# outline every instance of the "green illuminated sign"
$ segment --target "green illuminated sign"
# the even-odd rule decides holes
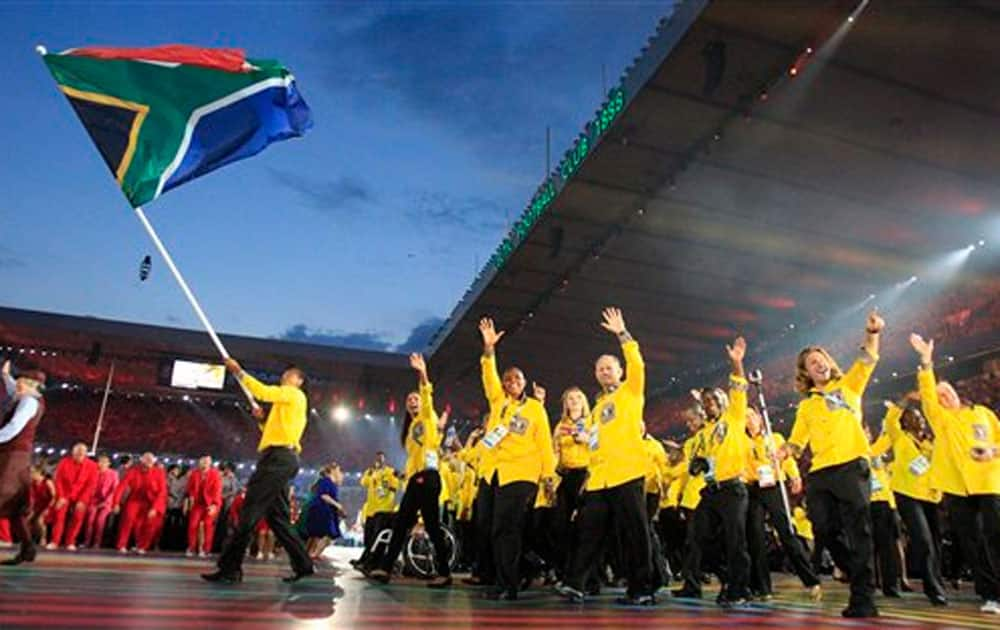
[[[625,103],[625,92],[620,86],[609,91],[608,99],[592,121],[587,124],[586,128],[579,136],[571,149],[567,151],[554,173],[550,174],[539,188],[531,202],[490,259],[488,265],[500,270],[506,263],[518,245],[525,239],[544,212],[548,209],[560,190],[564,187],[596,145],[598,140],[611,126],[624,109]]]

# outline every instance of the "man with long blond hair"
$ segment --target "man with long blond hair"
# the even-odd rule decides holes
[[[875,309],[867,316],[866,333],[860,356],[845,374],[826,350],[817,346],[809,346],[800,352],[797,360],[796,387],[805,398],[799,403],[791,434],[786,445],[780,449],[782,457],[790,451],[799,456],[808,444],[813,456],[808,478],[806,502],[814,527],[817,544],[830,549],[838,566],[846,567],[850,581],[850,600],[842,615],[849,618],[875,617],[879,615],[874,600],[873,537],[869,505],[872,491],[869,442],[864,433],[862,396],[878,360],[879,336],[886,324]],[[847,546],[837,536],[842,531],[846,534]]]

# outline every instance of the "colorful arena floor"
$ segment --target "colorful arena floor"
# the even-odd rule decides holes
[[[35,564],[0,568],[0,628],[184,628],[445,628],[624,627],[631,626],[688,628],[726,626],[821,629],[872,627],[872,622],[847,621],[838,616],[847,596],[843,585],[826,583],[826,600],[817,606],[808,601],[795,580],[778,576],[776,587],[785,594],[771,602],[736,612],[724,612],[715,606],[711,587],[702,601],[667,599],[651,610],[616,607],[611,592],[584,606],[567,604],[545,591],[529,591],[517,603],[499,603],[482,600],[475,589],[459,586],[445,592],[431,592],[416,581],[398,581],[389,586],[371,585],[346,564],[358,552],[338,549],[322,572],[323,577],[292,586],[284,585],[278,578],[288,570],[283,563],[246,562],[244,583],[223,586],[204,583],[198,576],[210,563],[176,556],[123,557],[112,553],[41,553]],[[934,609],[918,594],[909,594],[902,600],[880,602],[883,617],[874,623],[887,628],[1000,628],[1000,617],[981,614],[971,592],[951,593],[952,605],[946,609]]]

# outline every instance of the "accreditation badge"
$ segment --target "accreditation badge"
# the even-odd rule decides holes
[[[493,449],[508,435],[508,427],[501,424],[488,433],[483,439],[483,443],[487,449]]]
[[[438,454],[436,450],[428,450],[425,454],[425,469],[437,470],[439,466],[439,458]]]
[[[758,474],[758,483],[760,487],[765,488],[773,487],[777,484],[774,468],[770,464],[759,465],[757,470]]]
[[[884,488],[878,476],[871,474],[870,479],[870,488],[872,493],[876,493],[880,491]]]
[[[911,461],[908,466],[909,472],[916,476],[921,476],[927,473],[930,469],[930,462],[928,458],[922,454]]]

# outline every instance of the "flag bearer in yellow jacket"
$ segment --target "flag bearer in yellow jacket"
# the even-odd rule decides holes
[[[701,389],[699,398],[707,421],[696,437],[689,462],[689,471],[692,476],[701,476],[705,484],[694,516],[695,541],[704,556],[706,550],[721,545],[717,535],[721,529],[726,568],[721,592],[716,600],[723,608],[745,606],[749,598],[749,583],[750,561],[746,537],[747,525],[748,493],[743,478],[747,466],[749,439],[746,433],[747,407],[747,385],[743,364],[746,348],[746,341],[741,337],[726,349],[731,365],[729,395],[716,388]],[[701,597],[701,584],[691,579],[685,579],[686,596]],[[701,567],[690,567],[690,576],[697,576]]]
[[[390,526],[395,503],[396,493],[399,487],[399,481],[393,468],[386,464],[386,457],[384,451],[377,451],[372,466],[363,473],[360,483],[367,494],[362,509],[364,521],[363,538],[364,550],[361,557],[351,564],[356,568],[366,566],[372,555],[371,549],[378,534]]]
[[[813,458],[806,484],[806,504],[814,527],[817,545],[830,550],[837,565],[846,568],[851,581],[849,605],[841,612],[844,617],[874,617],[878,615],[874,599],[872,528],[869,507],[871,488],[870,447],[863,430],[862,397],[878,359],[879,337],[885,323],[874,309],[867,317],[865,338],[860,356],[846,373],[842,372],[828,352],[820,346],[808,346],[798,354],[796,369],[796,387],[805,398],[798,405],[792,431],[784,451],[792,451],[797,457],[809,445]],[[840,541],[840,533],[846,534],[848,547]]]
[[[973,559],[976,593],[985,600],[981,612],[1000,614],[1000,518],[1000,422],[992,411],[983,406],[964,403],[949,383],[936,383],[933,371],[934,342],[913,334],[909,340],[920,358],[918,382],[922,408],[935,436],[930,473],[932,487],[943,492],[952,527],[961,546],[963,557]]]
[[[650,543],[644,493],[647,461],[643,454],[642,426],[645,382],[645,368],[638,344],[628,332],[621,311],[616,308],[606,308],[603,313],[602,327],[616,336],[621,344],[626,366],[624,371],[618,356],[603,355],[595,363],[595,376],[603,391],[596,401],[588,424],[590,455],[589,474],[577,519],[578,544],[572,551],[565,580],[558,588],[560,594],[574,601],[582,601],[588,574],[600,564],[606,542],[617,538],[621,543],[627,581],[626,595],[618,601],[628,605],[652,605],[656,602],[652,592]]]
[[[388,550],[379,567],[368,574],[371,578],[383,583],[389,582],[393,566],[419,515],[434,548],[436,577],[426,584],[431,588],[445,588],[451,585],[449,551],[440,522],[442,481],[439,471],[439,449],[441,441],[437,414],[433,404],[433,387],[428,377],[426,364],[422,355],[412,353],[409,364],[418,374],[419,390],[408,395],[406,401],[406,412],[400,437],[407,457],[405,469],[406,485],[403,497],[393,523],[392,535]]]
[[[938,507],[941,501],[941,491],[931,487],[930,471],[932,466],[933,436],[918,407],[913,406],[911,400],[897,404],[888,402],[881,437],[872,445],[873,455],[880,456],[891,450],[893,458],[890,468],[891,484],[898,511],[905,525],[910,542],[910,552],[915,564],[919,567],[925,594],[934,606],[947,606],[944,588],[940,580],[940,561],[937,551],[939,542],[934,539],[940,528],[938,522]]]
[[[899,532],[895,498],[891,489],[891,480],[890,463],[892,459],[892,453],[875,454],[873,442],[873,452],[870,459],[871,471],[871,497],[870,508],[874,545],[874,560],[878,568],[881,586],[884,596],[891,598],[901,598],[900,579],[901,567],[898,549]],[[870,431],[866,424],[864,431],[868,439],[872,441]]]
[[[482,443],[484,450],[481,460],[481,486],[486,486],[478,506],[477,527],[482,532],[489,532],[495,571],[493,587],[484,594],[489,599],[516,600],[520,583],[520,567],[524,530],[541,484],[545,493],[554,494],[555,459],[548,416],[541,400],[527,395],[525,376],[520,369],[511,366],[504,371],[502,381],[498,370],[495,347],[505,332],[496,330],[492,319],[484,318],[479,324],[484,346],[481,362],[483,386],[490,410]],[[536,395],[541,395],[541,389],[535,386]]]
[[[813,599],[820,599],[822,594],[819,578],[813,570],[807,552],[793,531],[782,495],[780,484],[785,482],[788,495],[801,494],[802,482],[798,467],[793,458],[779,459],[777,453],[785,441],[782,435],[777,433],[765,434],[763,420],[755,409],[748,408],[747,431],[750,441],[749,458],[746,476],[749,498],[747,521],[747,534],[752,567],[751,590],[761,599],[771,599],[772,585],[765,541],[765,518],[769,519],[773,530],[778,534],[781,548],[790,561],[794,571]]]
[[[558,488],[553,524],[556,530],[555,564],[558,578],[564,580],[571,545],[575,539],[573,516],[579,507],[581,494],[586,477],[590,455],[588,426],[590,406],[586,396],[579,387],[571,387],[563,392],[561,417],[554,430],[553,443],[556,451],[557,471],[561,479]]]

